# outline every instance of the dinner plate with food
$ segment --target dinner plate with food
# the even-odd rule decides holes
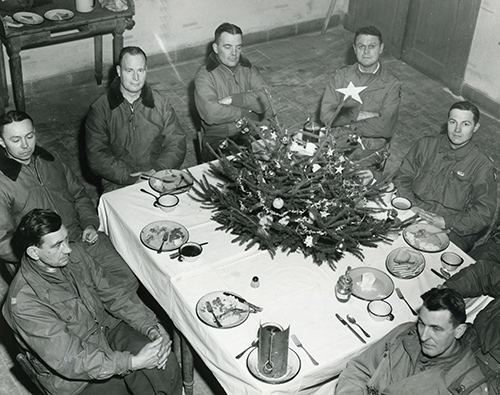
[[[74,13],[70,10],[66,9],[52,9],[44,13],[44,17],[49,20],[54,21],[63,21],[71,19],[74,17]]]
[[[194,180],[190,173],[181,170],[173,169],[166,169],[157,172],[150,176],[149,177],[149,185],[152,189],[161,194],[167,193],[174,194],[179,194],[188,191],[192,187]]]
[[[408,247],[400,247],[390,252],[386,259],[386,267],[389,272],[396,277],[403,279],[411,279],[416,277],[425,269],[425,257],[420,252]]]
[[[37,25],[43,23],[44,21],[43,17],[35,13],[22,11],[23,12],[17,12],[13,14],[12,18],[16,21],[23,24],[28,25]]]
[[[448,230],[438,228],[430,224],[422,223],[414,223],[403,230],[403,239],[412,247],[423,252],[440,252],[447,248],[450,242],[448,235]]]
[[[196,311],[197,315],[201,321],[210,326],[216,328],[233,328],[243,323],[248,317],[250,313],[250,308],[247,304],[242,302],[236,297],[228,292],[220,291],[216,291],[207,294],[201,297],[196,306]]]
[[[173,221],[164,220],[162,221],[156,221],[147,225],[141,230],[140,239],[145,246],[158,252],[169,251],[177,249],[182,245],[187,242],[189,238],[189,234],[186,228],[182,225]]]
[[[385,299],[393,293],[394,289],[394,284],[391,278],[385,273],[378,269],[370,267],[358,267],[351,270],[350,274],[352,281],[352,294],[361,299],[369,301]]]

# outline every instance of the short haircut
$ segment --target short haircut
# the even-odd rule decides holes
[[[472,112],[473,116],[474,123],[476,124],[479,122],[480,114],[478,107],[468,101],[460,101],[462,102],[457,102],[453,104],[450,108],[448,112],[448,117],[449,117],[452,110],[455,109],[463,110]]]
[[[118,65],[122,66],[121,65],[123,57],[127,54],[135,56],[136,55],[142,55],[144,58],[146,63],[147,61],[147,57],[145,53],[140,47],[134,46],[128,46],[123,48],[120,52],[118,60]]]
[[[19,257],[22,256],[28,247],[33,246],[40,246],[41,244],[42,237],[46,235],[57,231],[61,229],[62,223],[61,217],[58,214],[51,210],[41,209],[33,209],[22,218],[13,237],[14,250]]]
[[[450,312],[452,322],[455,327],[466,322],[465,301],[459,292],[449,288],[433,288],[421,295],[423,301],[423,305],[430,311],[446,310]]]
[[[214,42],[216,42],[217,43],[221,35],[225,32],[234,35],[242,35],[242,31],[240,27],[234,24],[233,24],[226,22],[218,26],[214,34]]]
[[[378,37],[381,44],[383,43],[382,35],[380,31],[377,27],[373,26],[364,26],[366,27],[362,27],[357,30],[356,30],[354,38],[354,45],[356,42],[356,40],[358,36],[363,35],[369,35]]]
[[[0,137],[3,137],[4,126],[11,123],[16,122],[20,122],[24,120],[29,119],[32,123],[33,125],[33,121],[31,117],[26,113],[22,111],[13,110],[3,114],[0,118]]]

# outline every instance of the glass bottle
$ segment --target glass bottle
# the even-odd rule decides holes
[[[338,301],[343,303],[347,302],[350,298],[352,291],[352,279],[350,273],[351,268],[352,267],[348,266],[345,274],[340,276],[335,287],[335,293]]]

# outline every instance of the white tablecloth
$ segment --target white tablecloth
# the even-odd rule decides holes
[[[334,385],[331,380],[340,373],[347,361],[367,347],[333,316],[336,312],[344,317],[350,313],[371,335],[368,344],[380,338],[398,324],[415,319],[405,304],[394,292],[387,300],[394,308],[395,321],[374,322],[367,313],[367,302],[353,297],[348,303],[342,304],[335,299],[334,287],[339,275],[345,272],[346,267],[370,266],[385,271],[385,258],[390,251],[406,244],[400,236],[391,244],[382,243],[376,248],[365,248],[363,262],[349,254],[337,264],[337,271],[331,270],[327,264],[318,266],[300,254],[278,254],[272,259],[268,253],[254,248],[248,250],[230,241],[236,236],[215,230],[219,225],[210,220],[211,211],[204,208],[187,193],[179,195],[181,201],[174,211],[165,213],[152,205],[154,198],[139,191],[141,187],[150,190],[145,182],[105,194],[101,197],[99,208],[101,227],[110,237],[116,248],[140,280],[165,310],[221,384],[228,394],[332,394]],[[295,334],[320,364],[314,367],[303,351],[290,342],[290,346],[301,358],[301,369],[297,377],[287,383],[276,385],[266,384],[254,378],[247,369],[246,356],[238,360],[234,357],[256,338],[259,324],[271,321],[290,327],[290,332]],[[162,219],[179,222],[189,230],[191,241],[202,242],[207,241],[202,255],[197,262],[180,262],[170,259],[168,253],[159,254],[143,246],[139,238],[140,230],[148,224]],[[233,291],[264,308],[263,312],[251,315],[242,325],[231,329],[218,329],[207,326],[198,319],[195,310],[196,303],[203,295],[216,290]],[[406,280],[391,277],[415,309],[421,305],[420,294],[442,282],[429,268],[440,269],[440,253],[424,253],[426,264],[424,272],[414,279]],[[488,299],[480,298],[468,308],[469,320],[487,303]],[[452,244],[447,250],[458,252],[465,260],[464,267],[472,263],[472,259]],[[208,166],[202,165],[189,169],[198,179]],[[253,276],[259,276],[261,286],[253,289],[250,285]]]

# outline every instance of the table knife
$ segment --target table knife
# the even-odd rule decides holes
[[[348,322],[343,319],[338,313],[335,313],[335,315],[340,322],[344,325],[348,327],[351,331],[361,342],[366,344],[366,343],[365,339],[360,336]]]
[[[437,276],[446,281],[447,280],[442,274],[435,270],[436,269],[431,268],[431,271]]]
[[[247,305],[251,308],[255,310],[256,312],[260,312],[264,309],[263,308],[255,305],[247,301],[247,300],[240,296],[236,294],[229,292],[223,292],[224,295],[229,296],[235,297],[238,301]]]

